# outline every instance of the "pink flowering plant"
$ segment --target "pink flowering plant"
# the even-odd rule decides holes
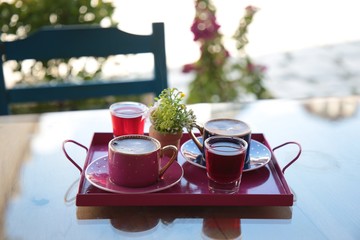
[[[185,65],[183,68],[183,72],[188,72],[195,71],[196,75],[194,80],[189,84],[189,95],[187,99],[187,103],[204,102],[213,102],[230,101],[235,99],[237,95],[233,82],[228,81],[224,71],[224,67],[229,56],[228,52],[225,48],[222,41],[222,35],[219,31],[220,26],[217,22],[216,15],[215,16],[216,10],[210,0],[197,0],[195,4],[196,10],[196,14],[191,29],[194,35],[194,41],[199,42],[201,55],[198,61],[194,63]]]
[[[184,65],[183,72],[195,72],[195,77],[189,86],[189,95],[187,101],[188,103],[205,102],[220,102],[233,101],[238,99],[240,93],[248,94],[252,94],[259,98],[269,98],[271,96],[265,88],[262,81],[265,76],[266,67],[255,64],[247,54],[244,49],[248,42],[247,35],[248,28],[252,21],[254,14],[259,10],[252,6],[248,6],[245,10],[245,15],[241,20],[238,29],[234,35],[239,55],[235,62],[231,63],[229,54],[223,44],[223,35],[219,32],[220,26],[217,21],[216,16],[216,9],[210,0],[196,0],[195,6],[196,10],[196,14],[191,29],[194,35],[194,41],[199,42],[201,55],[198,61],[194,63]]]

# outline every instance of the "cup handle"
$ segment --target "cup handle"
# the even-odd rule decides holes
[[[191,128],[191,130],[189,132],[191,138],[194,142],[200,151],[201,153],[203,150],[203,144],[201,143],[200,142],[193,132]],[[204,128],[196,123],[195,125],[195,129],[196,127],[200,132],[202,136],[203,134]]]
[[[80,171],[81,174],[83,170],[74,160],[73,160],[67,152],[65,147],[66,143],[70,143],[69,142],[77,145],[83,148],[88,152],[88,148],[81,144],[73,140],[65,140],[64,142],[63,140],[62,149],[63,151],[68,160]]]
[[[159,177],[160,179],[167,170],[173,163],[176,159],[178,151],[178,148],[176,146],[172,145],[168,145],[161,148],[161,156],[163,159],[163,151],[167,149],[172,149],[173,151],[173,153],[170,159],[166,164],[165,166],[161,168],[159,173]]]

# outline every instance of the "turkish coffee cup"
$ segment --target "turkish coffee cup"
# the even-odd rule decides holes
[[[159,141],[149,136],[143,135],[133,134],[131,135],[127,135],[116,137],[109,142],[108,151],[108,164],[110,181],[120,186],[131,187],[145,187],[156,183],[175,161],[178,151],[176,146],[170,145],[162,147]],[[169,161],[162,167],[162,163],[165,159],[163,152],[166,150],[171,150],[172,154]]]
[[[206,122],[203,126],[197,123],[196,123],[194,128],[198,129],[202,137],[203,141],[201,143],[195,135],[192,128],[189,132],[191,138],[202,154],[205,160],[205,150],[203,142],[208,138],[212,136],[220,136],[237,137],[242,139],[246,141],[248,145],[248,149],[250,150],[251,136],[251,129],[249,125],[245,122],[240,120],[227,118],[219,118],[215,119],[212,119]],[[244,168],[248,167],[250,163],[250,151],[248,150],[246,153]]]

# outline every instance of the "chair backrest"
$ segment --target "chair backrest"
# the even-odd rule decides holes
[[[122,31],[115,27],[105,28],[89,25],[75,25],[56,27],[44,27],[24,39],[14,41],[0,42],[0,61],[2,66],[0,69],[0,115],[9,114],[9,103],[41,102],[63,100],[71,100],[109,96],[118,96],[122,95],[152,93],[158,95],[165,88],[167,88],[167,72],[164,31],[164,23],[152,23],[152,34],[148,35],[138,35],[132,34]],[[53,86],[47,85],[43,85],[31,87],[22,87],[6,88],[3,67],[3,61],[12,60],[19,61],[29,59],[34,59],[40,61],[44,61],[52,59],[66,59],[90,56],[97,57],[107,57],[112,55],[127,54],[139,54],[141,53],[151,53],[154,58],[154,73],[152,79],[143,79],[127,81],[122,80],[116,81],[86,81],[84,84],[60,83]]]

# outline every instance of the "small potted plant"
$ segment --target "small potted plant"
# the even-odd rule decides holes
[[[158,97],[156,97],[153,106],[150,107],[149,112],[149,116],[151,124],[149,131],[149,135],[155,138],[160,142],[162,146],[169,145],[176,145],[179,149],[180,140],[182,136],[184,128],[188,130],[194,126],[196,121],[196,117],[192,110],[188,109],[182,102],[185,96],[184,93],[175,88],[167,88],[162,91]]]

